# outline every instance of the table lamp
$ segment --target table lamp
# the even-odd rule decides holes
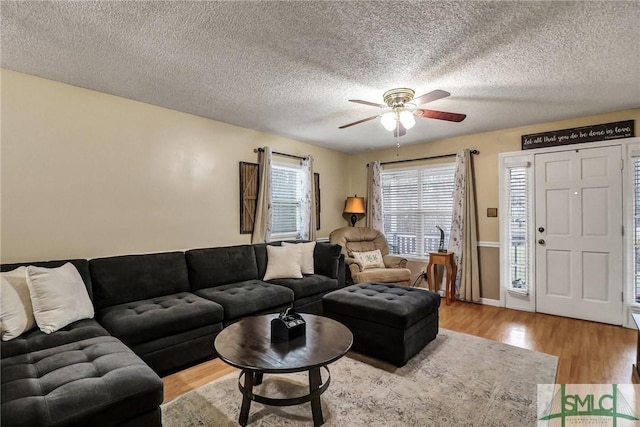
[[[345,204],[344,213],[351,214],[351,224],[354,228],[357,220],[357,214],[365,214],[366,212],[364,202],[364,198],[355,196],[353,197],[347,197]]]

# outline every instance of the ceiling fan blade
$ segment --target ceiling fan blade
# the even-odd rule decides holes
[[[450,93],[442,90],[435,90],[433,91],[415,98],[411,102],[417,105],[421,105],[430,102],[450,96]]]
[[[376,116],[372,116],[364,119],[344,125],[339,127],[339,129],[342,129],[355,125],[372,120],[380,116],[377,115]]]
[[[466,117],[466,115],[457,113],[446,112],[433,110],[419,109],[414,112],[415,116],[420,116],[424,118],[429,118],[455,122],[459,122],[463,121]]]
[[[400,137],[405,135],[406,133],[406,129],[399,120],[398,122],[397,120],[397,125],[395,129],[394,130],[394,137]]]
[[[351,102],[367,105],[382,108],[387,108],[387,105],[385,104],[381,104],[367,101],[361,100],[348,100]]]

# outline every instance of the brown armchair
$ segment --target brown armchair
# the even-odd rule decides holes
[[[378,231],[369,228],[357,227],[345,227],[332,231],[329,237],[331,244],[341,244],[347,267],[347,280],[351,279],[353,283],[371,282],[394,283],[405,285],[410,285],[411,277],[411,271],[406,268],[407,259],[389,253],[388,243],[384,235]],[[363,268],[362,264],[354,258],[353,252],[364,252],[375,251],[376,249],[380,250],[385,268]]]

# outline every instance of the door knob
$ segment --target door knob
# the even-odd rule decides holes
[[[539,239],[538,242],[540,245],[544,245],[545,244],[545,240],[543,239]]]
[[[544,227],[540,227],[539,226],[538,231],[542,233],[543,232],[545,231]]]

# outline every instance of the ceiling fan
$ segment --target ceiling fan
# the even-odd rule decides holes
[[[433,110],[419,108],[420,106],[430,102],[450,96],[450,93],[442,90],[435,90],[421,96],[414,98],[415,93],[412,89],[406,88],[397,88],[386,91],[383,95],[384,104],[377,103],[361,100],[348,100],[351,102],[382,108],[388,110],[387,112],[356,121],[339,127],[341,129],[369,121],[380,117],[382,125],[389,131],[393,131],[396,138],[406,134],[406,130],[412,128],[415,124],[414,116],[436,119],[455,122],[460,122],[467,118],[465,114],[455,113]]]

